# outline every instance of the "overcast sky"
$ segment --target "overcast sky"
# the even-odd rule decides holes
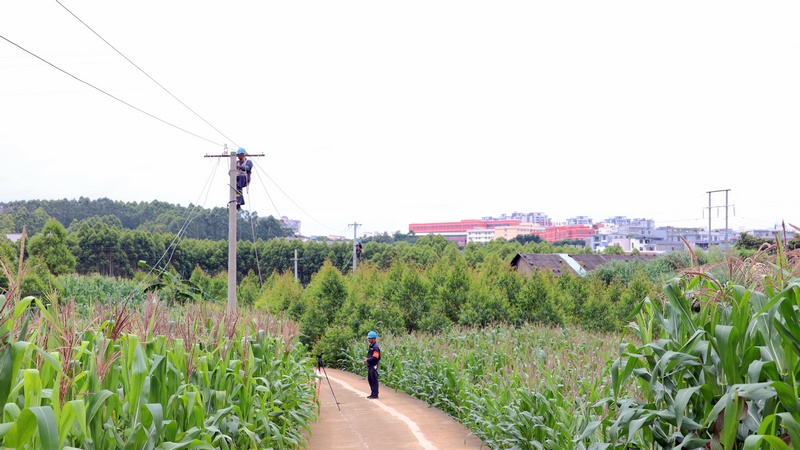
[[[782,221],[800,226],[796,178],[800,135],[800,2],[680,1],[482,1],[193,1],[3,0],[0,11],[0,200],[102,198],[125,201],[159,201],[210,208],[227,205],[228,160],[205,157],[241,147],[258,156],[246,206],[260,215],[301,219],[303,235],[352,235],[355,222],[359,232],[407,232],[409,223],[463,220],[521,212],[542,212],[559,222],[575,216],[650,218],[658,225],[707,227],[710,213],[713,228],[724,227],[726,192],[708,193],[726,188],[730,228],[770,228]]]

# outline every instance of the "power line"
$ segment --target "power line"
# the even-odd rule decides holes
[[[248,215],[248,220],[250,224],[252,236],[253,248],[256,261],[256,265],[258,273],[260,287],[263,287],[263,279],[260,266],[259,254],[258,253],[256,237],[255,228],[255,224],[251,213],[249,208],[247,209]],[[247,195],[247,200],[248,204],[251,204],[249,190],[248,188]],[[238,213],[237,215],[237,221],[238,219]]]
[[[78,17],[58,0],[55,0],[59,5],[94,34],[105,43],[152,81],[179,103],[201,120],[216,131],[227,140],[233,143],[237,147],[239,146],[231,139],[214,126],[183,102],[136,64],[100,35],[86,23]]]
[[[141,109],[79,78],[53,64],[19,45],[0,34],[0,38],[4,40],[59,71],[88,86],[135,110],[161,122],[178,130],[208,142],[218,146],[222,147],[223,145],[182,128],[156,116]]]
[[[277,207],[265,185],[263,181],[259,177],[259,181],[264,189],[265,193],[273,206],[278,217],[281,217],[281,215]],[[254,162],[254,166],[257,166],[256,162],[255,164]],[[268,179],[269,177],[265,174],[263,175],[267,176]],[[248,193],[249,195],[249,190]]]
[[[270,180],[287,199],[305,214],[310,218],[320,225],[327,228],[331,230],[341,230],[334,228],[322,223],[313,216],[306,211],[298,204],[284,191],[280,187],[266,172],[261,169],[258,163],[254,162],[254,167],[262,172],[265,177]],[[263,181],[261,182],[264,187],[265,192],[267,191]],[[267,196],[268,196],[272,202],[272,199],[267,192]],[[273,206],[275,206],[274,203],[273,201]],[[277,212],[277,206],[276,209],[276,214]]]
[[[196,211],[198,207],[204,206],[208,198],[208,193],[206,193],[205,200],[202,204],[195,205],[189,209],[188,214],[184,222],[165,250],[155,263],[149,265],[149,269],[146,274],[133,289],[129,296],[130,297],[143,292],[141,288],[145,283],[150,275],[155,271],[166,272],[173,257],[179,243],[184,239],[186,230],[193,219],[197,216]],[[210,191],[211,180],[216,172],[216,165],[208,178],[205,185],[198,198],[198,202],[203,196],[203,191]],[[115,249],[112,247],[105,247],[91,246],[95,251],[101,249],[106,250]]]

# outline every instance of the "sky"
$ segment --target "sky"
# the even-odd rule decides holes
[[[401,1],[197,1],[3,0],[0,4],[0,200],[103,198],[128,202],[164,201],[184,206],[223,207],[228,203],[228,158],[213,157],[244,147],[256,163],[244,208],[259,215],[300,219],[302,234],[351,236],[370,232],[407,233],[410,223],[454,221],[540,211],[557,222],[584,215],[598,222],[614,216],[653,219],[657,226],[677,226],[748,229],[800,223],[795,177],[800,139],[800,2],[686,1]]]

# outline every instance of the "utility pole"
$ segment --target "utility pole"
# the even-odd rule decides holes
[[[294,276],[296,281],[298,281],[298,261],[303,258],[298,258],[298,252],[296,248],[294,251]]]
[[[722,206],[712,206],[711,199],[711,193],[725,192],[725,227],[724,240],[725,244],[724,247],[727,252],[728,248],[728,208],[734,205],[729,205],[728,200],[728,194],[731,189],[721,189],[723,190],[706,191],[709,196],[709,204],[708,208],[709,212],[708,245],[708,250],[712,249],[711,248],[711,227],[712,229],[711,220],[711,212],[712,208],[721,208]]]
[[[349,224],[348,223],[348,227],[353,225],[354,230],[353,253],[353,274],[355,274],[357,266],[357,228],[362,224],[355,223]]]
[[[228,314],[236,312],[237,260],[237,211],[236,207],[237,185],[236,180],[238,173],[236,166],[236,150],[218,155],[204,155],[207,157],[229,158],[230,162],[229,171],[229,198],[228,207],[229,211],[228,238],[228,289],[227,296]],[[264,156],[263,152],[262,154],[246,154],[247,157],[260,156]],[[227,144],[224,149],[227,151]]]

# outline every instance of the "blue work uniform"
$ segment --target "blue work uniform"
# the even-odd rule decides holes
[[[244,188],[248,186],[250,181],[252,166],[252,162],[245,157],[244,160],[236,160],[236,168],[238,172],[236,182],[237,193],[236,198],[237,209],[244,204],[243,192]]]
[[[367,359],[366,363],[368,367],[368,380],[371,392],[370,397],[373,398],[377,398],[379,389],[378,372],[378,364],[380,360],[380,348],[377,343],[372,343],[369,347],[366,360]]]

